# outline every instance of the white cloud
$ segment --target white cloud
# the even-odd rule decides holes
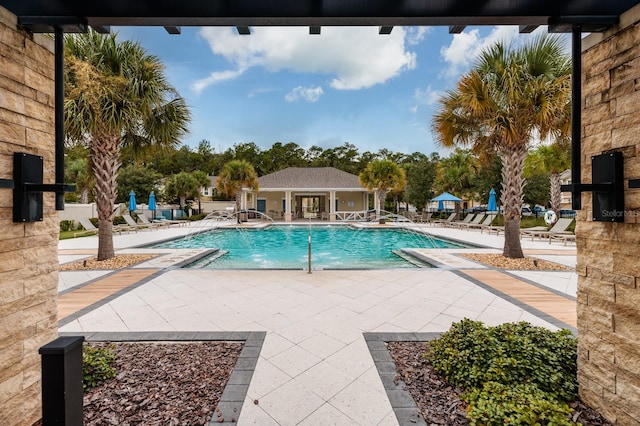
[[[273,72],[284,70],[309,73],[322,73],[335,76],[330,83],[331,87],[342,90],[358,90],[380,84],[416,66],[416,54],[405,49],[405,38],[407,34],[403,27],[398,27],[389,35],[379,35],[376,27],[323,27],[321,35],[309,35],[307,27],[252,27],[252,34],[248,36],[239,36],[232,27],[206,27],[198,34],[207,41],[213,53],[222,56],[234,65],[237,70],[237,77],[250,67],[262,67]],[[213,74],[208,78],[200,80],[193,85],[201,90],[210,85],[223,80],[212,78]],[[425,33],[415,30],[415,37],[423,37]]]
[[[508,43],[513,40],[517,39],[519,34],[517,26],[497,26],[485,37],[481,37],[478,29],[463,32],[459,34],[455,34],[449,46],[442,47],[440,52],[443,59],[450,64],[444,74],[448,77],[454,77],[469,69],[473,63],[484,49],[499,41]]]
[[[417,88],[414,93],[414,98],[417,100],[419,104],[428,105],[434,105],[442,95],[441,91],[434,90],[429,84],[425,89]]]
[[[322,87],[319,86],[314,88],[307,88],[300,86],[296,86],[292,91],[285,95],[285,99],[289,102],[293,102],[302,99],[308,102],[313,103],[319,100],[320,96],[324,93]]]
[[[275,89],[268,87],[270,88],[260,88],[252,91],[247,95],[249,98],[253,98],[260,95],[267,93],[273,92]]]
[[[442,91],[434,90],[429,84],[425,89],[417,88],[414,92],[414,99],[417,103],[417,104],[409,108],[410,112],[414,113],[414,114],[418,112],[420,106],[423,105],[431,106],[436,104],[438,100],[442,95]]]
[[[207,77],[203,79],[197,81],[193,83],[192,87],[195,92],[199,93],[205,88],[213,84],[216,84],[224,81],[231,80],[236,78],[244,73],[245,69],[239,69],[235,70],[218,71],[213,72]]]
[[[406,39],[408,44],[413,45],[418,44],[423,41],[427,34],[433,30],[433,27],[426,27],[423,26],[419,27],[406,27]]]

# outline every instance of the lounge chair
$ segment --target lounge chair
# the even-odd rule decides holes
[[[465,219],[450,222],[445,224],[445,226],[457,227],[464,224],[469,223],[476,218],[476,214],[468,214],[468,215],[463,218]]]
[[[551,239],[552,236],[563,235],[569,235],[573,233],[566,230],[572,222],[574,218],[559,218],[550,230],[521,230],[521,236],[531,236],[532,240],[537,237],[540,238],[547,238]]]
[[[99,229],[93,225],[93,223],[87,218],[82,218],[77,221],[84,227],[84,231],[79,231],[74,233],[74,238],[78,236],[85,235],[93,235],[98,233]],[[125,231],[129,232],[129,231],[133,230],[138,231],[135,229],[133,229],[127,225],[115,225],[111,228],[113,233],[121,233]]]
[[[141,222],[142,223],[140,224],[160,227],[165,226],[170,226],[171,224],[172,223],[166,222],[156,222],[154,221],[153,223],[148,220],[146,216],[142,215],[139,215],[138,218]]]
[[[454,219],[457,214],[457,213],[453,212],[455,213],[451,213],[448,218],[444,219],[438,219],[431,222],[429,223],[438,224],[443,224],[450,223]]]
[[[74,233],[74,238],[78,236],[85,235],[91,235],[99,233],[99,229],[93,225],[93,223],[87,218],[82,218],[78,220],[84,229],[83,231],[79,231]]]
[[[161,216],[161,217],[154,219],[152,223],[163,224],[176,225],[181,226],[185,226],[189,223],[188,222],[187,220],[171,220],[164,218],[166,217]],[[230,218],[229,217],[228,213],[225,217],[224,215],[225,218]]]
[[[490,226],[491,222],[495,219],[496,215],[495,214],[491,214],[486,216],[484,220],[480,223],[471,223],[467,224],[463,227],[467,229],[481,229],[486,226]]]
[[[418,223],[427,223],[431,221],[432,213],[424,213],[420,215],[415,215],[411,218],[410,219]]]
[[[131,228],[138,229],[148,229],[146,230],[156,229],[160,226],[156,224],[140,224],[136,223],[134,219],[128,214],[123,214],[122,216],[123,218]]]
[[[563,242],[564,246],[566,246],[567,242],[571,242],[575,243],[576,242],[576,238],[575,234],[556,234],[554,235],[550,235],[549,241],[550,245],[552,240],[559,240]]]
[[[461,229],[468,225],[481,223],[480,222],[484,217],[483,213],[478,214],[472,213],[470,213],[462,221],[458,222],[451,222],[449,225],[455,228],[457,228]]]

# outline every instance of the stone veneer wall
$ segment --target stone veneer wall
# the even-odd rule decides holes
[[[0,425],[31,425],[41,417],[41,372],[39,348],[57,337],[57,295],[58,275],[57,244],[59,232],[58,216],[54,208],[53,194],[44,194],[44,221],[32,223],[12,223],[13,198],[11,189],[0,189]],[[13,152],[23,152],[44,156],[44,183],[54,183],[54,67],[53,40],[43,35],[31,35],[18,30],[16,17],[0,6],[0,178],[13,180]]]
[[[591,193],[583,193],[583,209],[580,213],[577,227],[578,273],[578,315],[579,349],[578,359],[580,391],[581,397],[617,425],[640,425],[640,222],[640,189],[628,189],[628,179],[640,179],[640,5],[623,14],[618,27],[604,34],[593,34],[583,39],[582,170],[582,182],[591,182],[591,156],[614,151],[622,151],[624,158],[625,195],[625,223],[604,223],[591,221],[592,206]]]

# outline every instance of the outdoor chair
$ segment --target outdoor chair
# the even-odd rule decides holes
[[[460,227],[460,225],[465,225],[463,224],[471,223],[474,219],[475,221],[478,216],[480,216],[480,220],[482,220],[482,215],[476,215],[475,213],[470,213],[463,218],[465,219],[459,220],[455,220],[446,224],[445,226],[450,226],[456,228]]]
[[[420,215],[416,215],[411,219],[415,222],[422,223],[427,223],[431,221],[432,213],[423,213]]]
[[[481,229],[486,226],[490,226],[491,222],[495,219],[496,215],[494,214],[490,214],[485,217],[485,219],[480,223],[470,223],[465,225],[464,228],[469,229]]]
[[[156,224],[140,224],[136,223],[134,219],[128,214],[123,214],[122,216],[123,218],[131,228],[138,229],[148,229],[146,230],[156,229],[160,226]]]
[[[140,220],[143,225],[148,225],[152,226],[154,225],[159,227],[166,226],[168,227],[172,224],[168,222],[155,222],[157,221],[151,222],[149,221],[146,216],[142,215],[138,215],[138,219]]]
[[[93,225],[93,223],[87,218],[79,218],[78,221],[84,229],[84,231],[79,231],[74,233],[74,238],[78,236],[85,235],[93,235],[98,233],[99,229]],[[111,228],[113,233],[121,233],[125,231],[128,232],[132,230],[137,231],[137,229],[133,229],[127,225],[115,225]]]
[[[547,238],[551,239],[552,236],[565,235],[569,235],[573,233],[566,230],[572,222],[574,218],[561,218],[548,230],[534,230],[528,229],[521,230],[521,237],[527,236],[531,236],[532,241],[535,237],[542,238]]]
[[[458,214],[454,212],[455,213],[451,213],[446,219],[438,219],[431,222],[429,223],[436,224],[446,224],[452,222],[455,217]]]
[[[186,226],[188,225],[188,221],[184,220],[172,220],[168,219],[163,216],[159,216],[161,217],[154,219],[152,223],[159,224],[168,224],[170,228],[171,225]],[[225,212],[225,216],[219,216],[227,219],[231,217]]]
[[[93,223],[87,218],[82,218],[78,220],[84,229],[83,231],[79,231],[74,233],[74,238],[80,235],[91,235],[99,233],[99,229],[93,225]]]

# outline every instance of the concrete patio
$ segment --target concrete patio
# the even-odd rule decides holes
[[[576,331],[575,304],[577,276],[574,272],[544,271],[505,271],[493,269],[458,256],[460,252],[501,252],[503,237],[472,231],[421,225],[428,232],[489,247],[485,249],[434,250],[430,255],[442,267],[429,269],[359,270],[347,271],[256,271],[179,269],[175,266],[198,254],[199,250],[140,249],[131,247],[191,233],[197,225],[113,236],[117,253],[157,253],[162,256],[123,271],[77,271],[60,273],[59,331],[80,334],[99,332],[234,332],[256,331],[267,333],[237,423],[241,425],[399,425],[363,335],[370,332],[441,332],[465,317],[495,325],[503,322],[526,321],[552,329],[567,328]],[[523,247],[528,255],[572,266],[576,265],[575,246],[553,242],[522,240]],[[59,260],[63,263],[96,254],[97,236],[60,241]],[[83,291],[85,295],[66,302]],[[88,296],[102,290],[101,296]]]

